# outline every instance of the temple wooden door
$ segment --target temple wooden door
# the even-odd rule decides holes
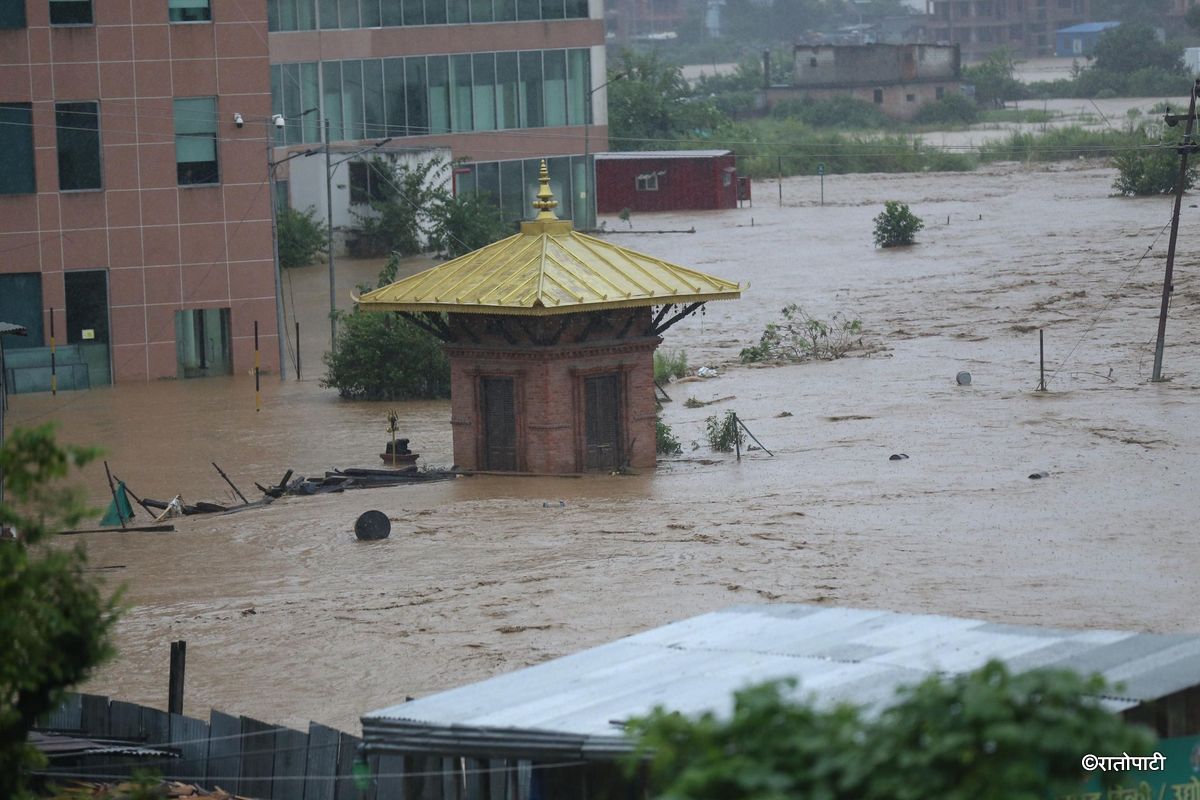
[[[484,470],[517,471],[516,428],[514,397],[514,380],[510,378],[482,378],[482,389],[484,432]]]
[[[619,376],[614,374],[585,378],[585,469],[590,470],[614,470],[620,466],[621,457],[618,392]]]

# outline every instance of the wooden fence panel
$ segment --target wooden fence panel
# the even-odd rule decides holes
[[[309,729],[303,800],[335,800],[335,784],[338,771],[338,753],[340,732],[314,722]]]
[[[396,754],[381,754],[377,759],[376,774],[376,800],[405,800],[404,782],[405,766],[405,760],[403,756]]]
[[[209,749],[210,725],[206,722],[176,714],[169,714],[169,738],[170,746],[180,751],[181,757],[178,763],[169,771],[176,779],[192,783],[201,783],[205,781],[207,773],[207,761]]]
[[[291,800],[302,797],[305,779],[306,756],[308,745],[308,735],[291,729],[284,729],[275,731],[274,748],[273,784],[270,796],[272,800]]]
[[[337,776],[335,791],[335,800],[359,800],[359,795],[353,776],[353,766],[357,758],[357,749],[362,740],[348,734],[343,733],[339,735]]]
[[[114,738],[143,742],[146,741],[143,727],[142,706],[124,701],[112,700],[109,706],[109,735]]]
[[[82,715],[83,699],[80,694],[70,692],[65,694],[62,702],[57,708],[40,721],[40,726],[50,730],[67,731],[78,731],[82,729]]]
[[[81,727],[84,734],[90,736],[108,737],[110,732],[109,719],[109,699],[105,696],[100,696],[87,694],[82,696],[81,717]]]
[[[230,793],[240,794],[241,752],[242,748],[240,719],[212,709],[210,717],[210,735],[206,783],[209,788],[219,787]]]
[[[239,784],[239,794],[254,798],[270,798],[274,761],[274,734],[276,727],[252,718],[242,716],[241,721],[242,743],[242,766]]]

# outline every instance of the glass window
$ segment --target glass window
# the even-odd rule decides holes
[[[475,23],[482,22],[489,22],[493,21],[492,0],[470,0],[470,4],[471,22]]]
[[[318,0],[319,5],[320,25],[320,29],[335,29],[339,27],[338,12],[338,0]]]
[[[588,0],[566,0],[565,7],[565,14],[566,18],[581,18],[585,19],[589,17]]]
[[[573,125],[582,125],[586,123],[585,110],[590,79],[590,52],[586,49],[580,48],[567,51],[567,63],[568,73],[567,82],[568,124]]]
[[[531,128],[544,126],[543,102],[542,51],[527,51],[519,53],[519,103],[521,114],[519,126]]]
[[[329,124],[329,141],[344,141],[342,105],[341,96],[341,63],[336,61],[322,62],[323,92],[323,112]]]
[[[371,59],[362,61],[364,105],[364,119],[365,123],[364,138],[381,138],[386,135],[385,104],[383,78],[383,67],[381,59]]]
[[[472,91],[473,101],[474,130],[496,130],[496,76],[495,53],[477,53],[472,56],[473,70],[473,87]]]
[[[407,135],[424,135],[430,132],[430,126],[426,61],[424,57],[405,57],[405,86]]]
[[[543,54],[545,89],[545,123],[546,127],[562,126],[567,124],[566,101],[566,65],[565,52],[561,50],[546,50]]]
[[[32,106],[28,103],[2,103],[0,107],[0,151],[6,155],[0,162],[0,194],[29,194],[35,192],[34,158],[32,118]]]
[[[477,195],[481,198],[499,204],[500,190],[499,164],[495,162],[482,162],[475,165],[476,187]]]
[[[320,107],[320,95],[318,63],[314,62],[300,64],[301,107],[296,109],[290,109],[289,120],[299,117],[302,123],[298,126],[302,133],[301,141],[309,143],[321,141],[321,128],[320,117],[314,112]]]
[[[540,0],[540,9],[542,19],[560,19],[564,18],[564,0]]]
[[[450,129],[450,92],[448,60],[447,56],[429,56],[427,60],[429,133],[434,134],[448,133]]]
[[[175,99],[174,104],[174,126],[177,168],[178,185],[213,184],[219,181],[216,128],[216,97]]]
[[[338,0],[339,27],[344,28],[360,28],[359,7],[358,0]]]
[[[315,13],[314,0],[268,0],[268,31],[286,31],[309,30],[315,29]]]
[[[501,129],[507,129],[520,127],[518,108],[518,56],[516,52],[496,53],[497,99],[497,107],[496,128]]]
[[[91,0],[50,0],[49,5],[50,24],[55,25],[89,25],[93,23],[93,13]]]
[[[361,27],[367,28],[381,27],[381,0],[360,0],[361,20]],[[383,0],[383,4],[395,5],[395,0]]]
[[[470,0],[447,0],[447,22],[452,24],[469,22],[469,14]]]
[[[472,57],[468,54],[450,56],[450,63],[452,94],[452,130],[456,133],[473,130],[472,115],[471,68]]]
[[[564,219],[572,218],[573,198],[571,187],[571,160],[568,156],[547,159],[551,190],[560,204],[555,210],[559,218]]]
[[[517,19],[517,5],[516,0],[494,0],[494,17],[496,21],[511,21]]]
[[[426,24],[444,24],[447,20],[447,0],[425,0],[425,18]]]
[[[349,163],[349,181],[350,203],[355,204],[368,204],[372,202],[386,202],[390,193],[388,184],[387,163],[381,159],[372,159],[368,161],[353,161]]]
[[[343,135],[346,140],[356,140],[366,138],[363,128],[363,94],[362,61],[341,61],[342,71],[342,83]]]
[[[209,0],[168,0],[169,22],[206,22],[211,20],[211,10]]]
[[[17,29],[26,27],[25,4],[25,0],[0,0],[0,29]]]
[[[286,118],[298,115],[303,108],[301,101],[301,90],[299,77],[300,69],[300,64],[283,64],[280,77],[281,84],[279,88],[282,96],[282,109],[277,113],[282,113]],[[287,125],[283,131],[273,131],[276,144],[293,144],[301,141],[301,131],[297,125]]]
[[[101,187],[101,158],[98,116],[98,104],[94,102],[56,103],[56,128],[60,190],[74,190],[97,189]]]
[[[540,0],[517,0],[517,9],[518,19],[523,21],[540,19]]]
[[[403,12],[403,21],[404,25],[421,25],[425,24],[425,17],[423,0],[403,0],[399,3],[394,0],[387,0],[386,5],[397,5],[402,6]]]
[[[452,183],[454,191],[454,196],[474,196],[476,192],[476,170],[479,164],[471,164],[466,167],[467,171],[460,173],[454,173],[452,177]]]
[[[403,23],[403,9],[406,4],[399,0],[382,0],[381,5],[381,25],[386,27],[395,26],[401,26]]]
[[[522,165],[521,161],[505,161],[500,163],[500,189],[501,211],[502,217],[507,220],[517,220],[525,217],[525,211],[523,199],[523,186]]]
[[[383,59],[384,96],[386,131],[386,136],[405,136],[410,134],[406,128],[406,108],[404,62],[403,58]]]
[[[643,191],[658,191],[658,172],[654,172],[636,176],[636,190],[640,192]]]

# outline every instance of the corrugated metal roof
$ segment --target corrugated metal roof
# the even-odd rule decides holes
[[[374,311],[423,311],[515,315],[549,315],[614,308],[698,302],[739,298],[741,285],[624,248],[574,231],[571,221],[557,219],[551,209],[557,204],[550,193],[548,175],[543,161],[539,200],[534,205],[542,210],[537,219],[522,223],[521,233],[366,294],[357,300],[362,309]]]
[[[49,758],[70,757],[86,755],[112,754],[164,758],[179,758],[178,754],[169,749],[161,747],[148,747],[121,740],[87,738],[62,734],[52,734],[34,731],[29,734],[29,743]]]
[[[23,336],[27,335],[27,329],[23,326],[11,323],[0,322],[0,335],[10,334]]]
[[[1095,33],[1111,29],[1121,25],[1121,21],[1104,21],[1096,22],[1084,23],[1056,30],[1056,33],[1062,34],[1081,33]]]
[[[732,150],[675,150],[671,151],[639,151],[605,152],[593,154],[596,160],[643,160],[666,159],[693,158],[702,157],[707,158],[720,157],[732,154]]]
[[[363,715],[363,730],[369,750],[387,751],[603,757],[629,749],[619,723],[660,705],[689,714],[705,711],[729,712],[734,690],[770,679],[797,677],[801,694],[824,706],[846,701],[880,710],[893,700],[897,687],[915,683],[931,675],[968,672],[996,658],[1021,671],[1041,667],[1070,668],[1086,674],[1098,672],[1112,683],[1124,682],[1120,695],[1101,699],[1106,707],[1118,712],[1200,683],[1200,636],[1162,635],[1112,631],[1055,629],[997,624],[979,620],[819,606],[774,604],[733,608],[688,619],[512,673]]]

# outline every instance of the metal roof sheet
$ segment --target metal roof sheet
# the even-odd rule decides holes
[[[10,334],[23,336],[27,335],[27,329],[23,326],[11,323],[0,322],[0,335]]]
[[[700,157],[707,158],[721,157],[732,154],[732,150],[685,150],[663,151],[637,151],[605,152],[593,154],[596,160],[644,160],[667,159],[694,158]]]
[[[1109,631],[1085,631],[996,624],[980,620],[804,605],[771,604],[736,607],[684,620],[525,669],[366,714],[361,718],[368,748],[381,751],[479,753],[537,756],[552,754],[605,757],[629,749],[619,723],[661,705],[687,713],[730,711],[733,691],[771,678],[798,678],[798,692],[823,706],[847,701],[877,711],[891,702],[898,687],[915,683],[933,674],[957,674],[975,669],[996,658],[1019,670],[1050,666],[1100,673],[1111,683],[1124,683],[1117,696],[1101,698],[1105,707],[1118,712],[1200,683],[1200,637]]]
[[[1084,23],[1056,30],[1056,33],[1093,33],[1108,30],[1122,25],[1120,21],[1103,21],[1097,22]]]
[[[559,220],[551,211],[557,204],[549,190],[549,177],[543,161],[538,200],[534,205],[542,210],[535,220],[522,223],[520,233],[425,271],[362,295],[357,302],[363,309],[373,311],[420,311],[540,316],[614,308],[687,303],[739,298],[743,288],[738,284],[622,247],[575,231],[570,220]]]

